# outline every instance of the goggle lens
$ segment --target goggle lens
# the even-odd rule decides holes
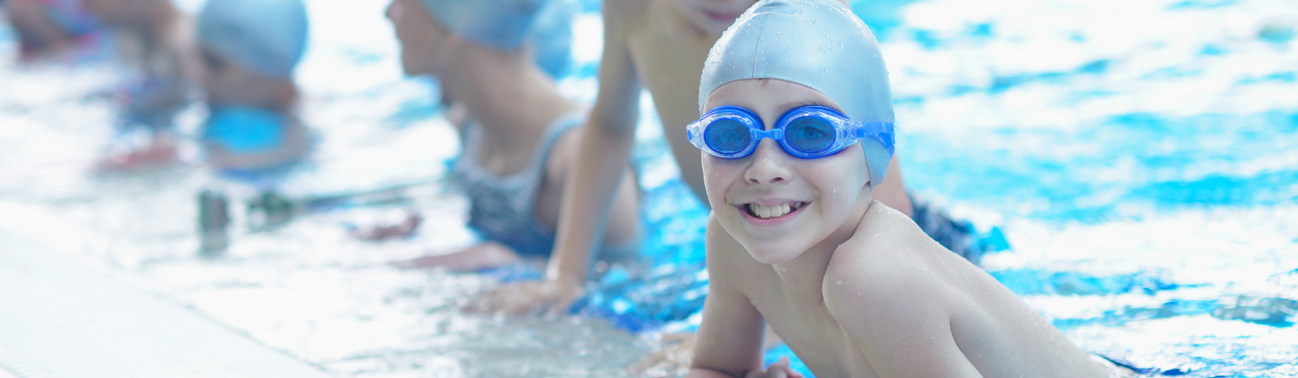
[[[814,153],[822,151],[830,147],[833,143],[837,134],[835,128],[827,121],[818,117],[803,116],[791,121],[785,128],[784,137],[787,144],[792,147],[805,153]]]
[[[718,152],[725,154],[731,154],[739,152],[746,148],[750,144],[751,136],[748,126],[738,120],[732,119],[721,119],[713,122],[705,128],[703,138],[709,147]]]

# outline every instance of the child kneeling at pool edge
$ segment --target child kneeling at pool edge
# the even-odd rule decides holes
[[[689,377],[798,377],[785,361],[762,369],[763,324],[768,323],[815,374],[824,377],[1106,377],[1121,372],[1074,345],[1057,329],[984,271],[930,239],[909,217],[871,198],[873,186],[881,182],[893,151],[894,118],[886,69],[876,41],[866,26],[841,3],[827,0],[762,0],[748,10],[714,45],[703,68],[699,94],[701,119],[687,127],[688,139],[701,150],[707,198],[712,208],[707,234],[707,262],[710,284]]]

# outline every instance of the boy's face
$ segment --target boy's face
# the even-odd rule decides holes
[[[755,0],[668,0],[678,10],[696,27],[702,30],[709,35],[718,36],[734,23],[737,18],[752,5],[757,2]]]
[[[815,159],[801,159],[788,154],[773,139],[762,139],[753,155],[738,159],[723,159],[703,152],[702,165],[708,200],[721,225],[758,261],[765,264],[778,264],[793,260],[846,225],[860,201],[870,202],[869,176],[863,151],[859,143],[831,156]],[[759,115],[768,130],[787,110],[806,105],[820,105],[841,110],[835,102],[820,92],[799,84],[775,79],[765,80],[749,79],[728,83],[715,90],[705,102],[705,111],[724,105],[743,106]],[[790,212],[783,214],[783,207],[788,205]]]
[[[215,106],[237,105],[257,107],[274,107],[281,100],[273,83],[289,81],[285,79],[276,79],[257,74],[246,67],[235,62],[223,58],[218,54],[203,48],[201,52],[204,64],[203,88],[207,96],[208,103]]]
[[[433,18],[416,0],[393,0],[386,12],[386,16],[391,20],[401,47],[401,58],[404,71],[409,75],[440,75],[448,64],[450,53],[447,48],[454,45],[456,38]]]

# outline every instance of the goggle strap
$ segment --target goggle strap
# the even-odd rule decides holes
[[[893,123],[883,122],[866,122],[862,123],[855,123],[856,126],[851,133],[856,137],[861,139],[868,138],[873,138],[881,142],[891,155],[895,152],[895,139]]]

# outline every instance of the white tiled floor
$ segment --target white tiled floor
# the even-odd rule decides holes
[[[0,228],[0,378],[91,377],[327,377],[321,369],[258,343],[189,309],[173,304],[86,267],[50,247]]]

